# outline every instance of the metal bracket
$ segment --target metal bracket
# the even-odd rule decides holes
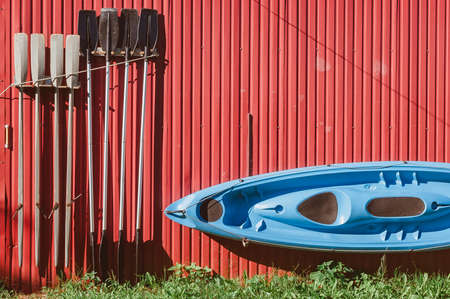
[[[45,217],[48,219],[52,219],[50,218],[52,217],[54,212],[59,208],[59,204],[57,203],[55,203],[49,215]]]
[[[15,211],[14,212],[12,216],[12,218],[15,218],[18,212],[23,208],[23,204],[19,204]]]
[[[4,134],[5,138],[4,148],[7,149],[11,149],[12,147],[12,143],[11,139],[12,135],[11,133],[12,129],[9,125],[10,124],[5,124],[4,126],[5,136]]]
[[[72,206],[74,202],[82,196],[82,194],[78,194],[76,197],[72,198],[70,202],[65,204],[67,205],[65,206]]]

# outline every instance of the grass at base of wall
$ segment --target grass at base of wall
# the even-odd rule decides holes
[[[319,265],[316,271],[303,275],[276,275],[245,277],[241,279],[226,279],[217,275],[213,275],[211,269],[199,267],[194,264],[173,266],[170,270],[172,275],[165,279],[159,279],[147,273],[140,277],[139,282],[134,285],[127,283],[120,283],[113,279],[103,282],[93,273],[89,273],[78,279],[73,279],[60,283],[56,288],[45,288],[35,297],[42,298],[127,298],[306,298],[354,298],[358,297],[371,298],[450,298],[450,275],[430,275],[426,273],[417,273],[413,274],[397,273],[391,277],[386,277],[381,269],[377,274],[358,273],[342,264],[329,261]],[[8,291],[0,286],[0,297],[16,297],[15,293]]]

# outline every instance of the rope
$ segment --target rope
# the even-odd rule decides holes
[[[88,71],[86,70],[82,70],[74,73],[67,73],[53,77],[47,77],[40,79],[36,81],[30,80],[31,81],[26,81],[19,83],[12,83],[0,93],[0,97],[7,91],[12,87],[24,85],[29,84],[35,86],[37,82],[45,81],[49,80],[53,82],[55,80],[58,78],[63,78],[79,74],[85,73]],[[153,55],[146,55],[148,56],[144,56],[134,59],[128,60],[129,63],[147,59],[153,57]],[[121,62],[117,62],[110,65],[112,67],[121,65],[126,63],[128,61],[123,61]],[[96,68],[91,68],[91,71],[94,71],[106,68],[106,64],[105,66],[95,67]]]

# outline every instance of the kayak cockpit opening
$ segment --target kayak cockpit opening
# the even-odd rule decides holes
[[[366,208],[369,213],[374,216],[379,217],[409,217],[421,215],[425,211],[425,206],[424,202],[420,198],[414,197],[382,197],[378,198],[375,198],[369,201]]]
[[[315,222],[322,224],[332,224],[336,222],[338,211],[338,203],[335,194],[331,192],[323,192],[315,195],[307,199],[300,204],[297,208],[298,212],[305,217]]]
[[[206,199],[200,203],[199,208],[199,215],[201,220],[208,222],[214,222],[218,220],[222,217],[223,213],[223,208],[219,201],[215,199],[211,198]]]

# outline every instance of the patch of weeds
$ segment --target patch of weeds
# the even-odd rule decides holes
[[[402,298],[450,298],[450,276],[421,273],[412,274],[396,273],[390,278],[385,277],[383,269],[374,274],[360,273],[355,271],[341,263],[329,261],[319,265],[315,271],[309,274],[295,275],[279,275],[274,273],[267,275],[257,275],[250,278],[245,274],[240,278],[228,279],[214,274],[211,269],[194,264],[186,265],[176,265],[168,269],[172,274],[166,279],[157,278],[149,273],[141,275],[138,282],[134,285],[127,283],[120,283],[112,277],[102,283],[95,273],[89,273],[81,277],[62,282],[56,288],[45,288],[41,294],[45,297],[54,298],[99,298],[103,299],[114,298],[256,298]],[[0,297],[6,297],[2,293],[0,288]]]
[[[199,266],[194,263],[189,264],[191,265],[187,265],[177,264],[169,268],[168,270],[173,273],[173,276],[178,279],[185,278],[191,281],[205,280],[209,281],[212,277],[212,271],[211,269],[207,267],[203,267]]]
[[[14,297],[16,295],[14,291],[8,289],[6,283],[4,281],[0,280],[0,298],[7,298]]]

